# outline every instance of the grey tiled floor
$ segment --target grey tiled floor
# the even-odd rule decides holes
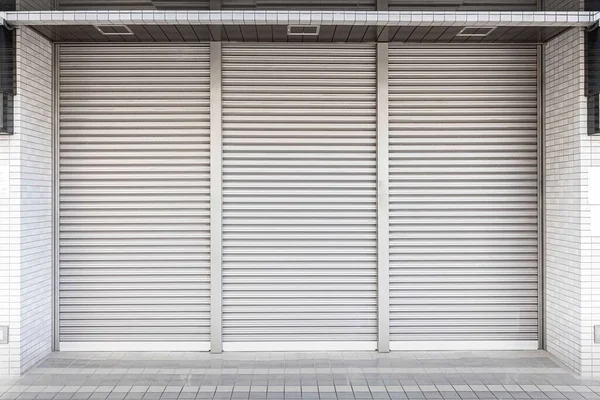
[[[600,399],[600,381],[580,380],[558,364],[544,352],[456,352],[416,353],[398,352],[387,354],[368,352],[344,353],[323,353],[226,353],[219,355],[200,353],[54,353],[20,378],[0,377],[0,400],[177,400],[214,399],[414,399],[419,400],[442,399]]]

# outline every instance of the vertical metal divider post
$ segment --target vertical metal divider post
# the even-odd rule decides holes
[[[545,231],[546,227],[545,218],[545,204],[546,200],[545,183],[546,170],[545,149],[545,128],[544,124],[545,118],[545,88],[544,65],[544,44],[539,44],[537,51],[537,98],[538,104],[537,115],[538,119],[537,134],[537,153],[538,177],[537,175],[538,193],[538,295],[538,349],[544,349],[545,345],[545,263]]]
[[[52,136],[51,140],[52,146],[52,232],[52,351],[60,351],[60,295],[59,288],[60,273],[59,269],[60,257],[59,227],[60,207],[60,198],[59,194],[60,188],[60,120],[60,48],[61,44],[54,44],[52,58],[53,62],[52,69]]]
[[[378,352],[385,353],[390,351],[390,332],[389,307],[390,303],[389,290],[389,147],[388,68],[388,42],[376,42],[377,72],[376,84],[377,88],[377,128],[376,132],[377,154],[377,249],[378,299],[377,303],[378,311]]]
[[[211,319],[211,339],[211,353],[221,353],[223,348],[222,337],[222,205],[222,88],[222,43],[214,40],[210,45],[210,258],[211,281],[210,285]]]

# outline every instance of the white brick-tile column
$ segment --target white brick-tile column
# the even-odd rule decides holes
[[[581,261],[582,257],[581,234],[581,158],[582,142],[586,136],[585,127],[586,121],[579,113],[585,109],[584,76],[580,70],[583,66],[583,32],[574,29],[554,39],[545,46],[545,97],[546,205],[546,349],[574,370],[580,372],[582,367],[581,340],[582,331],[581,310],[582,292]]]
[[[583,374],[600,378],[600,344],[594,343],[594,325],[600,325],[600,136],[585,137],[582,152],[583,156],[582,177],[583,198],[582,213],[582,247],[583,251],[582,272],[583,291],[582,296],[582,317],[583,335],[582,339],[583,367]]]
[[[52,149],[51,145],[52,127],[51,115],[52,105],[52,43],[28,28],[16,30],[16,83],[14,136],[0,136],[0,325],[9,325],[9,344],[0,344],[0,374],[20,374],[32,366],[51,351],[52,285]]]
[[[584,31],[573,29],[550,41],[545,48],[546,107],[545,111],[546,193],[546,349],[582,376],[600,376],[600,344],[594,344],[594,325],[600,325],[600,138],[587,135],[587,101],[585,95],[585,52]]]

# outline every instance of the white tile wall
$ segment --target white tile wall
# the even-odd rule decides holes
[[[584,374],[600,378],[600,344],[594,344],[593,331],[595,325],[600,325],[600,183],[600,136],[589,136],[584,139],[582,153],[583,164],[582,171],[583,176],[582,183],[584,190],[584,200],[582,212],[582,222],[584,259],[582,260],[583,290],[582,299],[583,327],[582,350],[583,354]]]
[[[52,46],[50,42],[29,28],[16,30],[16,64],[15,133],[11,136],[0,136],[0,243],[0,325],[9,325],[9,344],[0,345],[0,374],[19,374],[31,367],[51,351],[51,258],[52,199],[51,106]]]
[[[547,350],[556,356],[574,370],[580,372],[582,367],[581,344],[582,327],[581,314],[582,289],[581,264],[582,251],[581,246],[581,153],[582,141],[585,136],[585,119],[581,118],[580,111],[585,105],[583,75],[580,70],[580,64],[583,53],[583,32],[574,29],[548,42],[545,49],[546,107],[545,117],[546,121],[546,327]]]
[[[591,167],[600,166],[600,137],[587,136],[587,105],[585,91],[584,34],[581,30],[574,29],[556,38],[547,44],[546,49],[546,209],[547,236],[546,241],[546,303],[547,349],[573,369],[584,376],[600,376],[600,344],[593,344],[593,326],[600,323],[600,271],[600,227],[596,226],[600,221],[600,201],[595,194],[600,183],[590,178],[598,175]]]

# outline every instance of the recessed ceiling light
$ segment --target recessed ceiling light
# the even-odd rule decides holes
[[[287,32],[288,36],[314,36],[318,35],[320,30],[320,26],[316,25],[288,25]]]
[[[124,25],[95,25],[96,29],[102,34],[106,36],[119,35],[135,35],[128,26]]]
[[[456,36],[480,37],[484,37],[487,36],[497,28],[495,27],[464,27]]]

